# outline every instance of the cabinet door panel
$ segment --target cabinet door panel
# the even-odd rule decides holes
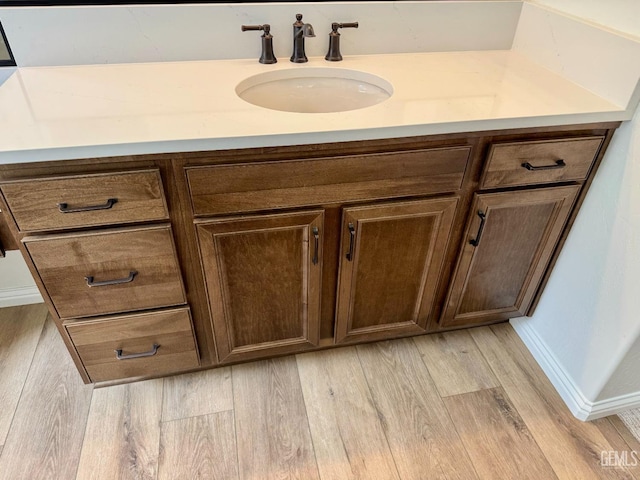
[[[525,315],[560,237],[580,187],[569,186],[525,191],[476,195],[469,224],[442,321],[445,326],[473,324]],[[483,227],[482,214],[485,218]]]
[[[323,211],[313,211],[300,213],[214,220],[198,223],[197,228],[212,320],[221,362],[255,358],[269,354],[289,353],[317,345],[319,336],[321,257],[323,226]],[[318,238],[316,251],[316,228]]]
[[[458,198],[418,201],[345,209],[343,217],[341,260],[337,306],[336,342],[389,338],[398,335],[423,332],[432,310],[437,283],[442,269]]]

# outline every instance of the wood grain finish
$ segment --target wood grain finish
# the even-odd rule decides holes
[[[296,357],[315,451],[315,455],[322,480],[342,480],[351,479],[374,480],[393,480],[399,477],[364,375],[355,348],[348,348],[335,351],[303,354]]]
[[[76,480],[91,479],[126,479],[155,480],[157,476],[160,433],[160,416],[162,400],[162,379],[149,381],[94,390],[85,435]]]
[[[24,232],[58,230],[69,228],[128,223],[168,219],[168,213],[160,176],[156,169],[146,171],[122,172],[103,174],[75,175],[63,177],[44,178],[0,183],[0,188],[20,230]],[[58,204],[65,203],[71,208],[104,205],[110,199],[118,200],[111,208],[85,212],[61,213]]]
[[[288,353],[316,346],[319,340],[320,296],[323,234],[323,211],[306,211],[297,213],[214,220],[196,224],[201,250],[201,259],[207,286],[209,304],[220,361],[255,358],[270,353]],[[314,228],[318,231],[317,253],[315,245]],[[312,262],[317,254],[317,264]]]
[[[375,206],[349,208],[344,210],[342,226],[342,237],[336,322],[336,342],[378,339],[400,334],[424,332],[433,307],[434,297],[450,235],[458,198],[397,203]]]
[[[53,236],[28,237],[23,240],[59,316],[64,319],[183,304],[186,300],[170,226],[153,227],[135,228]],[[137,272],[132,282],[115,285],[88,287],[86,277],[93,276],[95,281],[103,281],[127,278],[131,272]]]
[[[414,341],[433,380],[441,397],[445,397],[499,386],[498,382],[467,330],[463,331],[454,331],[424,336],[414,337]]]
[[[170,421],[185,418],[212,414],[233,409],[233,398],[230,366],[222,368],[169,377],[165,378],[162,421]]]
[[[600,452],[611,450],[611,446],[595,424],[588,422],[580,422],[573,417],[549,381],[517,335],[508,324],[470,330],[472,336],[513,404],[558,477],[564,479],[588,480],[593,479],[629,479],[633,478],[627,469],[615,469],[603,468],[600,463]]]
[[[92,386],[82,386],[50,319],[39,342],[24,388],[17,408],[9,407],[13,420],[4,449],[0,444],[0,478],[5,479],[81,479],[143,478],[157,466],[157,478],[238,478],[242,463],[243,479],[286,478],[359,478],[363,480],[396,478],[386,462],[399,465],[402,479],[451,478],[474,478],[467,469],[472,457],[479,475],[497,466],[510,468],[523,452],[510,452],[522,443],[518,433],[528,431],[560,479],[631,479],[640,467],[625,469],[600,466],[600,451],[640,452],[640,445],[616,416],[586,423],[576,420],[570,413],[509,324],[471,329],[478,348],[496,372],[500,394],[508,408],[493,400],[493,393],[486,389],[442,400],[415,348],[415,339],[392,341],[381,352],[398,363],[362,354],[364,347],[377,352],[378,346],[340,348],[269,362],[261,362],[203,372],[197,375],[231,370],[233,381],[231,410],[170,420],[171,415],[195,414],[209,410],[212,406],[189,396],[216,397],[218,381],[189,374],[186,382],[173,381],[181,377],[94,390],[97,395],[90,410]],[[25,353],[25,364],[31,360],[18,341],[3,345],[9,358]],[[464,415],[451,415],[445,405],[453,398]],[[24,320],[32,313],[38,317],[43,306],[25,306]],[[7,316],[0,309],[0,334],[9,329]],[[505,452],[492,463],[478,452]],[[160,408],[161,398],[169,395],[175,408]],[[496,422],[477,431],[478,443],[472,429],[492,418]],[[465,440],[450,451],[449,447],[459,431]],[[448,345],[434,356],[453,358]],[[235,443],[235,419],[242,423]],[[311,435],[306,430],[305,409],[308,413]],[[521,477],[490,475],[491,479]],[[452,463],[457,465],[456,472],[446,469]],[[81,452],[83,467],[77,470]],[[175,404],[185,400],[185,409]],[[467,341],[456,344],[467,349]],[[221,388],[226,397],[225,379]],[[422,467],[433,462],[431,470]]]
[[[411,339],[357,346],[357,351],[380,419],[401,479],[419,479],[440,478],[470,480],[478,477],[441,399]]]
[[[502,388],[496,388],[448,397],[443,399],[465,447],[480,478],[489,480],[498,479],[541,480],[539,479],[551,480],[557,477],[523,421]]]
[[[0,166],[0,185],[5,189],[47,184],[47,194],[71,192],[92,195],[105,185],[122,186],[137,199],[159,206],[162,199],[162,214],[137,217],[135,229],[150,222],[170,221],[185,288],[180,299],[168,306],[190,304],[202,364],[198,368],[277,355],[332,346],[341,334],[335,326],[342,235],[342,210],[396,198],[408,202],[425,195],[443,195],[438,199],[459,198],[437,285],[431,293],[431,309],[426,325],[427,331],[440,331],[465,326],[466,319],[438,322],[447,306],[447,296],[461,247],[468,239],[462,235],[477,218],[467,221],[485,166],[495,173],[501,168],[498,160],[514,157],[508,153],[512,146],[530,161],[549,160],[545,155],[568,152],[565,159],[575,159],[564,169],[586,168],[586,178],[579,178],[578,206],[588,188],[617,123],[610,123],[466,133],[309,145],[89,159]],[[323,209],[324,230],[320,235],[320,281],[305,284],[316,285],[318,317],[291,314],[310,309],[308,300],[315,302],[315,294],[308,289],[299,295],[286,291],[286,286],[305,279],[304,264],[293,267],[291,258],[280,262],[290,282],[282,281],[280,290],[271,280],[275,277],[266,269],[242,269],[251,256],[242,256],[230,238],[220,251],[237,267],[234,278],[218,278],[221,294],[213,299],[210,282],[203,272],[197,223],[218,222],[203,217],[231,212],[255,215],[258,210],[266,214],[292,205]],[[356,287],[349,292],[354,302],[355,322],[343,342],[360,342],[422,333],[426,330],[416,323],[395,320],[410,314],[419,264],[406,255],[364,256],[360,260]],[[67,276],[60,272],[53,282],[44,283],[28,251],[30,241],[61,238],[63,229],[86,229],[78,236],[109,234],[112,223],[90,224],[101,211],[93,212],[88,220],[71,227],[42,225],[33,231],[20,230],[0,190],[0,205],[13,238],[27,242],[19,245],[56,321],[103,315],[92,307],[94,299],[72,294],[63,307],[83,306],[85,313],[58,311],[48,292],[64,293]],[[281,261],[288,249],[297,255],[310,247],[297,233],[271,230],[269,251],[275,252],[279,243]],[[552,249],[538,285],[525,292],[533,296],[525,313],[531,313],[566,235],[566,227]],[[150,302],[140,307],[120,290],[106,310],[116,314],[155,308],[166,303]],[[113,265],[110,259],[104,263],[104,279],[124,278],[132,272],[124,265]],[[469,324],[498,322],[516,313],[493,309],[484,317],[471,320]],[[399,275],[386,276],[392,281],[386,290],[380,281],[393,264],[403,264]],[[65,330],[61,330],[68,347],[85,380],[89,380]],[[503,289],[509,276],[523,275],[517,270],[496,273],[498,287]],[[466,308],[489,308],[491,302],[475,305],[481,294],[467,298]],[[385,220],[371,236],[382,246]],[[371,276],[363,272],[376,262],[384,274]],[[399,237],[424,256],[424,245]],[[170,255],[151,263],[165,273],[164,261]],[[406,229],[414,239],[421,236],[413,224]],[[221,304],[222,294],[230,294],[237,300]],[[250,321],[235,321],[230,315],[239,312]],[[52,251],[46,254],[53,261],[65,256]],[[74,207],[83,205],[67,199],[55,199]],[[369,299],[379,299],[376,309],[363,292],[370,289]],[[532,207],[530,215],[545,216],[545,206],[536,213]],[[578,208],[573,208],[566,225],[572,222]],[[226,351],[218,352],[216,344],[225,345]],[[245,252],[250,250],[250,240],[245,240]],[[157,294],[161,302],[171,295]],[[225,321],[213,329],[218,317]],[[109,222],[129,222],[123,217]],[[138,296],[150,300],[153,293]],[[398,301],[385,302],[384,295]],[[484,158],[490,150],[493,161]],[[267,324],[275,319],[274,330]],[[119,200],[112,208],[124,206]],[[595,150],[597,161],[590,162]],[[392,234],[385,241],[394,243]]]
[[[544,141],[503,143],[493,144],[490,148],[484,174],[480,184],[483,189],[569,181],[582,181],[586,178],[604,140],[604,135],[594,137],[572,138]],[[559,160],[563,161],[564,165],[559,168],[545,169],[538,169],[542,167],[556,167]],[[522,165],[526,163],[530,164],[535,170],[530,170]]]
[[[188,479],[215,480],[231,480],[238,479],[238,468],[235,437],[234,418],[233,412],[227,411],[219,413],[182,419],[168,422],[162,424],[158,478],[160,480]]]
[[[29,370],[30,365],[48,313],[46,307],[42,304],[35,306],[22,306],[0,309],[0,386],[0,406],[0,446],[4,443]]]
[[[156,376],[196,368],[200,365],[188,307],[164,311],[103,318],[79,322],[67,322],[65,326],[90,378],[94,382],[144,376]],[[115,350],[121,350],[123,356],[152,351],[154,345],[158,345],[156,354],[147,357],[117,360]]]
[[[194,212],[196,216],[327,204],[449,192],[460,189],[470,153],[470,146],[329,158],[197,167],[191,167],[186,170]]]
[[[445,326],[469,325],[525,315],[564,227],[580,187],[568,186],[524,191],[476,195],[471,210],[471,219],[464,237],[462,249],[441,322]],[[486,217],[485,229],[480,229],[482,222],[477,212],[482,212]],[[482,231],[478,246],[472,244]]]
[[[295,358],[288,357],[257,362],[232,367],[236,435],[240,478],[244,480],[269,480],[290,479],[319,480],[318,472]]]
[[[36,350],[0,459],[0,477],[8,479],[27,479],[31,480],[68,479],[75,478],[78,463],[83,442],[93,387],[83,384],[53,323],[49,321],[46,323]]]
[[[0,256],[4,257],[4,252],[11,250],[16,250],[19,248],[18,243],[12,233],[9,227],[8,222],[8,213],[7,213],[0,209]]]

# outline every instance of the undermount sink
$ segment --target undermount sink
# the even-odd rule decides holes
[[[274,110],[303,113],[320,113],[341,112],[359,109],[375,105],[388,99],[394,93],[390,83],[380,77],[360,71],[332,68],[322,68],[306,67],[267,72],[247,78],[236,86],[236,94],[244,100],[254,105]]]

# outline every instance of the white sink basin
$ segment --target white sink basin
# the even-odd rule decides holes
[[[388,99],[394,93],[391,84],[382,78],[363,72],[334,68],[302,67],[291,69],[267,72],[247,78],[237,85],[236,94],[244,100],[254,105],[274,110],[303,113],[319,113],[340,112],[359,109],[375,105]]]

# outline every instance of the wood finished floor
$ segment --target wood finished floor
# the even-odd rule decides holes
[[[640,479],[640,468],[601,467],[601,451],[640,452],[640,446],[616,416],[584,424],[572,416],[509,324],[299,355],[161,379],[99,389],[83,385],[43,305],[0,309],[0,479],[258,479],[364,479],[368,480],[415,479]]]

